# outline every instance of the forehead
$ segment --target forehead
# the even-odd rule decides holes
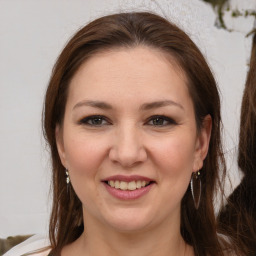
[[[69,98],[78,100],[84,97],[92,97],[100,100],[105,97],[109,97],[116,100],[121,99],[136,102],[136,100],[156,100],[153,98],[162,98],[170,96],[181,100],[185,97],[190,97],[188,92],[186,76],[173,57],[157,49],[143,46],[139,46],[134,48],[124,48],[112,49],[95,55],[82,64],[72,79],[70,84],[69,93]]]

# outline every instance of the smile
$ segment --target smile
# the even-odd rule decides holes
[[[147,177],[144,177],[136,175],[131,176],[116,175],[106,178],[108,179],[102,180],[104,185],[106,189],[110,194],[116,198],[123,200],[132,200],[137,199],[147,194],[156,184],[156,182]]]
[[[113,188],[123,190],[125,191],[128,190],[132,191],[138,189],[145,187],[150,184],[150,182],[145,180],[141,181],[142,180],[128,182],[124,181],[115,180],[111,180],[106,183]]]

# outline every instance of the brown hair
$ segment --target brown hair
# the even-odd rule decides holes
[[[244,176],[242,181],[239,185],[229,197],[227,205],[221,212],[218,218],[220,228],[222,228],[224,232],[228,231],[231,235],[231,237],[237,244],[241,252],[242,253],[247,256],[256,256],[256,32],[253,38],[253,44],[249,71],[247,75],[247,79],[243,95],[241,110],[240,127],[238,154],[238,165]]]
[[[90,23],[78,31],[68,43],[60,55],[54,67],[45,98],[44,115],[44,126],[45,136],[50,146],[52,158],[53,205],[50,223],[50,238],[54,254],[59,255],[63,246],[77,239],[83,231],[81,203],[71,186],[67,196],[64,167],[62,165],[57,151],[55,133],[56,124],[61,124],[64,116],[66,102],[68,94],[68,87],[71,79],[82,64],[96,53],[118,47],[129,48],[143,45],[161,50],[168,55],[173,57],[186,75],[190,94],[194,104],[196,122],[199,133],[204,117],[209,114],[212,118],[212,130],[208,154],[204,161],[204,165],[201,171],[202,193],[201,202],[198,210],[195,209],[189,187],[183,197],[181,211],[181,233],[185,241],[194,247],[195,255],[204,255],[219,256],[224,254],[217,236],[213,203],[213,197],[220,185],[219,170],[222,166],[222,173],[225,174],[225,164],[221,147],[220,130],[221,123],[219,94],[214,78],[201,52],[188,36],[176,26],[163,18],[151,13],[121,13],[100,18]]]
[[[250,176],[250,178],[256,177],[255,173],[256,171],[256,110],[256,32],[253,38],[253,42],[252,46],[250,66],[244,91],[241,109],[240,134],[239,141],[239,145],[238,164],[241,170],[246,176]]]

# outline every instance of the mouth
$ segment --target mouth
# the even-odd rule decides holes
[[[108,192],[113,196],[117,198],[122,200],[126,200],[137,199],[148,193],[154,186],[157,183],[153,180],[149,179],[150,178],[135,175],[131,176],[116,175],[106,178],[108,179],[102,180]]]
[[[154,181],[138,180],[137,181],[135,180],[129,182],[120,180],[107,180],[109,181],[104,181],[107,185],[113,188],[125,191],[130,190],[128,191],[132,191],[146,187],[152,184],[152,183],[156,183]]]

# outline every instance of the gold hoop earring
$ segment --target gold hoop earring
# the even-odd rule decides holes
[[[200,171],[196,171],[198,172],[193,172],[192,174],[190,183],[192,196],[193,198],[194,204],[196,211],[199,207],[201,198],[201,184]]]

